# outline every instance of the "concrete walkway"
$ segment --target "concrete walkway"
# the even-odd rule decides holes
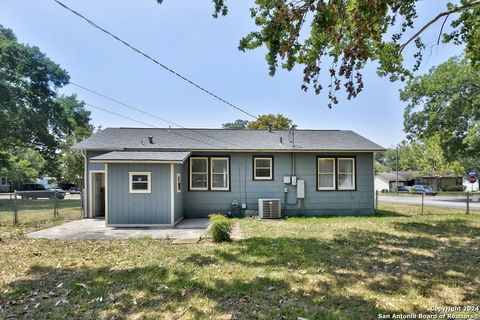
[[[40,238],[66,240],[100,240],[129,239],[143,237],[150,237],[156,239],[187,240],[198,240],[205,235],[208,225],[208,219],[186,219],[181,221],[174,227],[161,227],[155,228],[151,227],[141,228],[121,228],[105,227],[105,219],[84,219],[70,222],[54,227],[30,233],[26,236],[30,238]]]

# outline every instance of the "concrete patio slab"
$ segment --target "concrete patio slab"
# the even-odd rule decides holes
[[[208,225],[208,219],[186,219],[181,221],[174,227],[161,227],[131,228],[121,228],[105,227],[105,219],[83,219],[70,222],[54,227],[34,232],[28,234],[27,237],[36,239],[40,238],[66,240],[102,240],[125,239],[130,239],[142,237],[150,237],[154,239],[189,240],[198,240],[205,235]]]

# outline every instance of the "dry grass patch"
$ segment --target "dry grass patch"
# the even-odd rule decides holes
[[[309,319],[377,319],[379,313],[424,312],[431,306],[480,305],[480,278],[479,263],[480,217],[438,208],[429,215],[419,216],[416,206],[382,204],[383,211],[376,217],[294,218],[282,221],[247,219],[238,220],[245,239],[224,244],[205,242],[194,245],[174,245],[166,241],[143,239],[127,241],[67,241],[7,239],[0,243],[0,252],[3,258],[0,262],[0,317],[24,318],[141,319],[175,318],[188,319],[295,319],[302,317]]]

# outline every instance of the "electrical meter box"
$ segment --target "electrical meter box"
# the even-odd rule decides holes
[[[291,184],[295,186],[296,184],[297,186],[297,177],[295,176],[291,176]]]
[[[303,180],[297,180],[297,198],[300,199],[304,199],[305,197],[305,181]]]

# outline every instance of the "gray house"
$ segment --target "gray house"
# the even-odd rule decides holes
[[[255,214],[259,208],[259,199],[275,199],[281,206],[281,214],[290,216],[299,215],[311,216],[343,214],[374,214],[374,185],[373,152],[385,150],[380,146],[351,131],[321,130],[272,131],[264,130],[119,128],[107,128],[73,147],[81,151],[85,158],[85,198],[86,217],[105,216],[106,224],[110,226],[172,226],[184,218],[205,217],[212,213],[224,213],[232,210],[232,203],[237,204],[248,214]]]

